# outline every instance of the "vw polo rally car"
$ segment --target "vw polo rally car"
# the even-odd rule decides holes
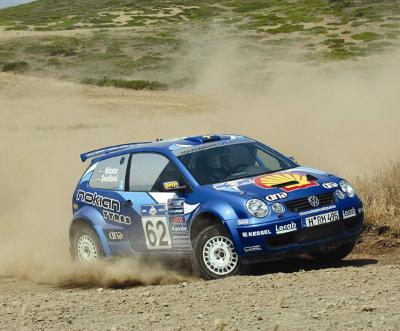
[[[192,258],[194,270],[207,280],[244,273],[250,263],[278,259],[306,253],[318,261],[333,262],[342,259],[351,252],[361,231],[364,217],[362,203],[349,183],[343,179],[322,171],[300,166],[295,162],[269,147],[248,137],[232,135],[213,135],[209,136],[194,136],[171,140],[146,143],[134,143],[109,147],[82,154],[81,160],[91,159],[91,163],[80,180],[73,195],[73,216],[70,228],[71,253],[81,262],[95,261],[106,256],[153,255],[160,257],[186,255]]]

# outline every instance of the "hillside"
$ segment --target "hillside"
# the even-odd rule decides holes
[[[400,33],[400,3],[396,1],[330,1],[314,0],[292,1],[275,0],[267,1],[248,1],[120,0],[87,0],[83,1],[39,0],[29,4],[0,10],[0,46],[0,68],[7,64],[5,71],[18,71],[41,76],[47,76],[75,81],[106,77],[110,79],[145,79],[161,81],[175,88],[190,83],[196,74],[196,64],[214,52],[210,42],[218,44],[234,41],[239,52],[251,62],[251,69],[263,74],[284,58],[286,62],[312,64],[355,59],[393,49]]]

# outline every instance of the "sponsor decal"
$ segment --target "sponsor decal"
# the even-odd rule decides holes
[[[170,199],[167,204],[168,206],[168,214],[171,215],[183,215],[181,216],[175,216],[183,218],[183,223],[184,221],[184,220],[183,216],[185,212],[184,208],[185,206],[185,200],[183,199]],[[172,219],[171,217],[170,220]]]
[[[141,205],[141,215],[144,216],[164,216],[166,213],[164,204],[156,204],[154,205]]]
[[[172,233],[172,246],[174,249],[181,250],[190,250],[190,238],[188,232],[180,232],[175,233]]]
[[[282,199],[286,199],[288,196],[289,195],[285,192],[278,192],[280,193],[271,194],[266,196],[266,200],[270,202]]]
[[[103,210],[103,216],[105,220],[111,221],[122,224],[129,225],[132,223],[131,220],[132,219],[128,216],[119,214],[114,212]]]
[[[248,178],[243,178],[245,179],[242,179],[215,184],[213,186],[214,189],[217,190],[232,192],[240,192],[239,186],[247,185],[249,184],[253,184],[253,183],[252,179]]]
[[[245,225],[249,224],[249,220],[247,219],[238,219],[237,224],[238,225]]]
[[[337,183],[333,182],[329,182],[327,183],[323,183],[322,186],[327,189],[337,188],[339,185]]]
[[[167,182],[163,182],[165,183],[163,185],[165,190],[170,190],[174,189],[179,188],[179,183],[176,181],[171,181]]]
[[[242,236],[245,238],[250,237],[255,237],[259,236],[270,235],[271,233],[272,232],[268,229],[264,229],[266,230],[252,231],[246,232],[242,232]]]
[[[318,183],[315,181],[308,180],[307,175],[299,173],[285,173],[279,174],[269,174],[256,177],[254,180],[255,185],[265,189],[275,188],[279,188],[287,192],[289,192],[314,186],[318,186]]]
[[[292,232],[297,231],[297,227],[296,223],[292,221],[292,222],[285,224],[279,225],[275,225],[276,234],[280,234]]]
[[[305,219],[305,226],[307,227],[311,227],[328,223],[334,222],[339,220],[339,213],[338,211],[334,211],[329,213],[317,215],[306,218]]]
[[[260,251],[262,250],[260,246],[261,245],[254,245],[256,246],[252,246],[244,247],[244,251],[247,253],[249,252]]]
[[[170,216],[169,219],[170,224],[178,224],[185,223],[185,219],[184,216]]]
[[[75,200],[80,201],[98,207],[108,210],[114,211],[116,212],[120,212],[120,202],[117,200],[105,197],[96,193],[87,192],[79,189]]]
[[[356,215],[356,210],[353,206],[352,208],[347,210],[343,210],[342,215],[343,213],[343,219],[347,219],[353,217],[357,216]]]
[[[77,210],[78,209],[78,205],[75,203],[73,203],[73,210]]]
[[[167,203],[168,209],[173,208],[183,208],[184,206],[184,204],[185,200],[183,199],[169,199]]]
[[[124,240],[124,237],[122,232],[116,231],[109,231],[108,234],[108,238],[113,241],[117,241]]]
[[[321,212],[331,210],[336,208],[336,205],[332,205],[330,206],[322,207],[320,208],[299,213],[300,216],[304,216],[307,215]]]
[[[184,148],[188,148],[194,146],[192,145],[178,144],[174,144],[170,146],[169,145],[169,150],[173,151],[179,149]]]
[[[99,180],[101,182],[109,182],[109,183],[118,181],[118,173],[119,169],[117,168],[106,167],[106,168],[104,171],[104,172]]]
[[[207,143],[197,145],[193,145],[190,147],[173,150],[173,152],[176,156],[180,156],[200,151],[211,149],[217,147],[231,145],[243,143],[252,142],[253,140],[246,138],[237,136],[233,139]]]
[[[149,195],[159,204],[168,204],[168,201],[173,200],[177,201],[180,200],[184,203],[183,204],[184,214],[189,214],[196,210],[200,204],[199,203],[195,204],[189,204],[185,203],[184,199],[178,199],[176,198],[176,194],[172,192],[170,193],[163,192],[161,193],[149,192]],[[179,207],[179,206],[175,208],[183,208],[181,207],[183,206]],[[174,208],[176,207],[171,207]]]
[[[175,209],[170,209],[168,210],[168,214],[173,215],[180,214],[184,214],[184,209],[182,208],[173,208]]]
[[[188,229],[186,225],[172,225],[171,228],[171,232],[177,232],[179,233],[184,232],[188,232]]]

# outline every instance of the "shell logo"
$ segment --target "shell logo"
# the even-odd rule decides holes
[[[300,189],[302,189],[314,186],[318,186],[317,182],[308,180],[306,174],[292,173],[285,173],[283,174],[269,174],[260,176],[255,178],[254,181],[255,185],[259,186],[259,187],[267,189],[276,187],[288,192]],[[287,185],[284,184],[287,183]]]

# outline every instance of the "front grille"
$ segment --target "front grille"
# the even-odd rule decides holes
[[[319,204],[317,207],[313,207],[309,202],[308,197],[293,200],[285,202],[285,207],[286,205],[287,209],[293,212],[299,212],[303,211],[317,208],[333,204],[335,201],[334,193],[332,192],[327,192],[329,193],[320,194],[315,196],[319,199]]]

